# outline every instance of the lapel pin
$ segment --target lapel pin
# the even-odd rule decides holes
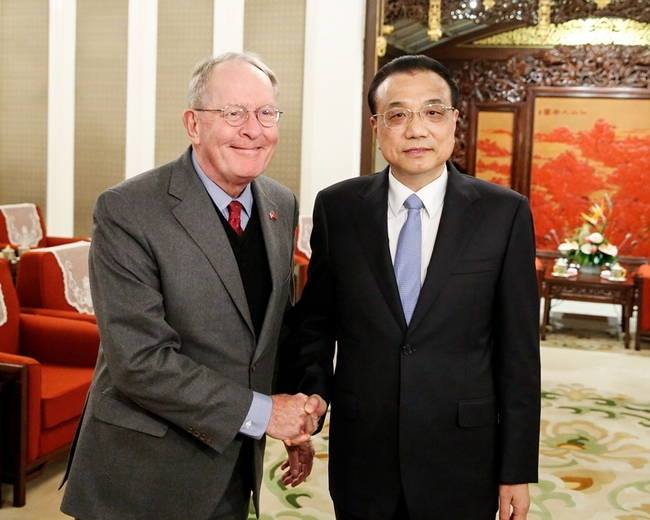
[[[273,220],[277,220],[277,214],[273,211],[272,210],[269,214],[269,217]]]

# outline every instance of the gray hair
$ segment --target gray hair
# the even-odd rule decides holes
[[[276,100],[279,98],[279,83],[276,75],[261,59],[257,54],[250,52],[239,53],[233,52],[228,52],[215,57],[208,57],[196,65],[191,77],[188,94],[188,104],[189,108],[204,108],[207,102],[209,85],[211,73],[214,67],[218,64],[230,61],[242,63],[247,63],[255,67],[261,71],[270,79]]]

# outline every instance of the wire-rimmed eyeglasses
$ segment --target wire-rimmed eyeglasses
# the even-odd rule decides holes
[[[453,107],[448,107],[442,104],[429,104],[424,106],[418,111],[413,111],[407,108],[399,107],[390,108],[382,114],[375,114],[371,117],[379,117],[381,116],[386,127],[393,128],[403,127],[409,124],[412,120],[414,113],[418,113],[424,123],[429,124],[440,123],[446,118],[447,111],[456,109]]]
[[[244,107],[239,105],[227,105],[223,108],[215,109],[193,109],[200,112],[221,112],[224,120],[230,125],[236,127],[243,125],[248,119],[250,113],[254,113],[259,123],[263,126],[269,128],[275,126],[278,122],[282,113],[278,108],[272,105],[265,105],[255,110],[248,110]]]

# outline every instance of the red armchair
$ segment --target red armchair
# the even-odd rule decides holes
[[[295,298],[296,302],[300,297],[305,284],[307,279],[307,271],[309,260],[304,253],[296,249],[294,253],[294,262],[296,270],[296,277]]]
[[[637,331],[635,339],[635,349],[640,351],[640,345],[642,340],[650,340],[650,262],[640,266],[635,273],[635,282],[637,285],[638,294],[637,309]]]
[[[99,345],[99,336],[96,324],[76,320],[20,313],[18,300],[7,261],[0,259],[0,381],[2,405],[2,447],[1,454],[2,480],[14,485],[14,506],[22,507],[26,500],[26,482],[40,473],[46,464],[68,453],[92,378]]]
[[[37,205],[29,203],[0,205],[0,248],[10,245],[15,249],[24,244],[32,248],[39,247],[49,247],[78,241],[83,238],[68,238],[51,236],[47,235],[45,223],[41,210]]]
[[[302,291],[307,280],[307,271],[311,254],[310,241],[311,230],[313,226],[312,217],[305,217],[301,216],[296,231],[296,245],[294,253],[294,263],[296,267],[297,280],[295,294],[296,301],[300,298]]]
[[[91,300],[88,279],[88,261],[89,241],[81,241],[50,248],[41,248],[24,252],[21,256],[16,279],[16,288],[21,308],[21,312],[83,320],[96,323]]]

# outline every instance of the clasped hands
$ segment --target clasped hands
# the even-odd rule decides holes
[[[280,469],[289,469],[282,476],[283,485],[295,487],[306,479],[311,472],[315,451],[310,438],[318,426],[320,418],[324,415],[328,404],[317,394],[308,397],[304,394],[300,393],[295,395],[281,394],[271,395],[273,406],[270,422],[265,433],[269,436],[283,441],[288,453],[288,458]]]

